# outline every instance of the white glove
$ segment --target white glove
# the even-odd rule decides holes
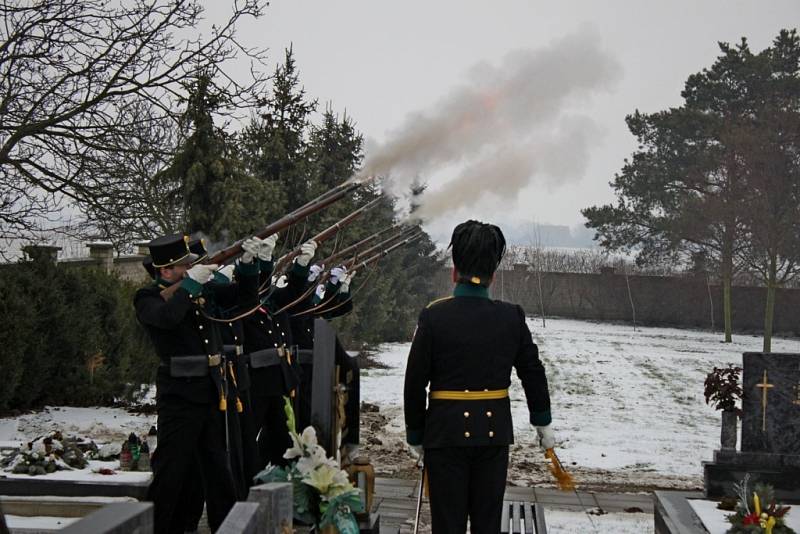
[[[338,266],[331,269],[330,274],[330,281],[334,286],[345,276],[347,271],[345,266]]]
[[[235,264],[229,264],[219,269],[217,272],[221,275],[227,278],[229,282],[233,282],[233,274],[235,270]]]
[[[409,445],[412,455],[420,462],[424,461],[424,449],[423,445]]]
[[[540,445],[542,449],[546,450],[555,447],[555,439],[553,431],[551,425],[545,426],[535,426],[540,441]]]
[[[310,282],[314,282],[319,276],[324,269],[324,265],[315,264],[310,267],[308,276],[307,281]]]
[[[273,234],[268,237],[262,240],[258,251],[257,256],[260,260],[267,261],[272,260],[272,255],[276,245],[278,238],[278,234]]]
[[[215,264],[197,264],[186,271],[186,276],[201,284],[205,284],[213,278],[214,273],[219,266]]]
[[[350,288],[349,288],[351,280],[356,274],[356,270],[348,273],[342,278],[341,283],[339,290],[340,293],[348,293]]]
[[[242,243],[241,247],[243,251],[241,258],[241,262],[247,264],[251,263],[258,254],[262,246],[262,240],[255,236],[245,239]]]
[[[317,246],[316,241],[311,240],[301,245],[300,250],[300,254],[296,258],[296,262],[300,265],[304,267],[308,265],[311,260],[314,256]]]
[[[318,284],[315,290],[315,295],[316,295],[318,299],[322,300],[324,298],[325,292],[325,285],[323,284]]]

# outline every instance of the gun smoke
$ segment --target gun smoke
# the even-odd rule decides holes
[[[429,220],[453,210],[474,205],[488,192],[503,199],[512,199],[526,186],[535,182],[552,189],[562,183],[580,179],[585,171],[593,142],[602,132],[591,118],[570,112],[571,107],[610,87],[622,75],[619,64],[601,49],[599,38],[591,33],[584,32],[563,38],[542,49],[514,51],[506,55],[497,67],[483,62],[471,68],[465,84],[453,90],[430,109],[409,114],[401,127],[391,132],[384,143],[368,151],[360,177],[375,175],[382,176],[389,192],[399,196],[405,196],[413,184],[422,183],[431,186],[415,203],[420,204],[414,215]],[[432,182],[435,175],[448,174],[455,176],[444,184]]]

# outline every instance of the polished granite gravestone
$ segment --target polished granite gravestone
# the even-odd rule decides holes
[[[705,495],[711,499],[734,494],[733,485],[742,480],[748,472],[753,483],[762,482],[774,485],[777,499],[787,501],[800,501],[800,354],[770,353],[744,353],[743,358],[743,381],[741,450],[715,450],[713,462],[703,462]]]
[[[774,486],[776,499],[786,504],[800,505],[800,354],[760,353],[744,353],[743,358],[743,381],[741,450],[716,450],[713,462],[703,462],[704,476],[704,493],[692,493],[669,491],[655,491],[654,496],[654,529],[656,534],[704,534],[708,532],[690,503],[692,499],[716,499],[735,495],[733,485],[741,482],[746,474],[750,474],[750,483],[764,482]]]

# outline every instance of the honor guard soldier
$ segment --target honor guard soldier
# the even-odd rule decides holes
[[[313,293],[306,303],[293,309],[291,321],[294,340],[298,347],[298,359],[302,373],[300,389],[299,410],[297,416],[298,428],[302,429],[311,424],[311,407],[313,372],[314,318],[323,318],[328,320],[348,314],[354,309],[350,292],[350,283],[356,272],[348,272],[344,265],[332,268],[326,284],[318,284]],[[357,365],[343,347],[337,336],[335,351],[335,362],[340,368],[343,377],[349,372],[358,373]],[[358,455],[359,426],[354,424],[349,427],[343,445],[346,458],[351,461]],[[352,391],[348,396],[345,414],[346,420],[355,422],[359,420],[359,391]],[[307,282],[312,285],[324,270],[323,266],[313,265],[310,270]]]
[[[246,451],[246,471],[251,479],[269,463],[276,465],[285,465],[287,461],[283,456],[291,444],[285,410],[284,396],[293,397],[299,384],[299,375],[294,360],[292,334],[287,311],[279,311],[302,295],[310,263],[318,245],[313,240],[304,243],[287,275],[288,283],[283,289],[272,285],[272,248],[259,254],[261,287],[264,292],[261,308],[243,320],[246,356],[249,362],[251,386],[252,416],[244,436],[247,443],[253,445],[249,458]],[[273,249],[276,241],[272,241]]]
[[[497,226],[469,220],[456,227],[451,238],[454,289],[453,296],[432,302],[420,314],[407,363],[404,392],[404,406],[407,442],[424,461],[429,487],[433,534],[464,534],[468,517],[473,533],[495,533],[500,531],[503,498],[505,489],[510,445],[513,441],[513,428],[508,391],[513,366],[522,382],[532,423],[537,429],[543,448],[553,447],[549,395],[546,375],[520,306],[490,299],[488,289],[505,250],[505,238]]]
[[[228,373],[222,353],[222,341],[217,322],[211,321],[206,310],[206,284],[212,280],[218,266],[202,264],[191,265],[194,259],[187,246],[188,238],[178,233],[150,241],[149,248],[156,279],[153,284],[137,291],[134,300],[137,318],[151,337],[161,362],[156,376],[158,425],[158,442],[153,461],[153,480],[148,490],[148,499],[154,502],[155,532],[183,532],[186,516],[182,496],[191,471],[200,463],[210,528],[216,530],[236,500],[236,490],[226,446],[227,388]],[[213,298],[219,305],[247,309],[257,302],[257,266],[248,250],[257,247],[261,240],[252,237],[242,244],[244,251],[239,266],[240,282],[214,290]],[[172,285],[177,287],[168,298],[161,293]]]

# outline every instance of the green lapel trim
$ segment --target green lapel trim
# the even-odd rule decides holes
[[[458,297],[476,297],[489,299],[489,293],[486,287],[468,284],[457,283],[453,292],[453,296]]]

